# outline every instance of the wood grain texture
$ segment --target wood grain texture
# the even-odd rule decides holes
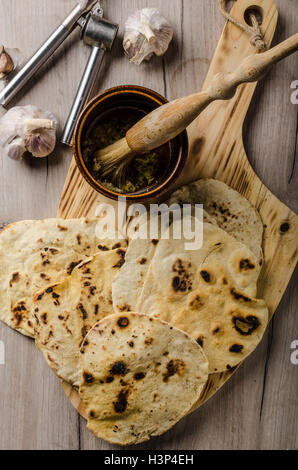
[[[162,438],[154,439],[141,447],[149,449],[267,449],[298,448],[297,420],[298,416],[297,394],[298,380],[298,368],[290,363],[290,343],[298,337],[298,326],[295,317],[298,297],[296,272],[264,340],[257,350],[243,365],[221,391],[196,412],[186,418]],[[6,347],[6,366],[0,366],[0,448],[20,448],[51,449],[58,448],[106,449],[111,447],[91,435],[69,404],[56,378],[47,367],[31,341],[1,325],[0,336]],[[130,82],[150,87],[172,99],[195,91],[201,88],[222,29],[224,22],[218,11],[217,0],[167,0],[161,1],[109,0],[106,4],[107,18],[121,22],[121,33],[126,15],[137,7],[158,6],[169,17],[175,28],[175,39],[167,55],[137,69],[123,57],[119,40],[112,56],[106,58],[107,67],[99,77],[98,90]],[[245,144],[250,161],[263,182],[284,202],[297,212],[298,206],[297,177],[297,107],[290,103],[290,83],[296,79],[298,61],[296,56],[279,65],[258,87],[244,127]],[[55,156],[43,161],[26,160],[21,163],[8,161],[1,156],[0,191],[0,224],[27,218],[54,217],[72,153],[58,146]],[[75,34],[40,73],[33,89],[29,87],[18,103],[33,103],[55,111],[63,124],[67,115],[83,68],[89,53],[88,48],[78,43]],[[0,41],[13,46],[21,46],[27,55],[37,46],[74,4],[71,0],[52,0],[50,9],[46,0],[31,0],[23,0],[25,14],[14,17],[14,9],[19,7],[21,0],[0,0]],[[296,0],[275,0],[280,9],[280,20],[274,42],[279,42],[295,32],[298,24],[298,8]],[[22,28],[24,20],[34,24],[34,28]]]

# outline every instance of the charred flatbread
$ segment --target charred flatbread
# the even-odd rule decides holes
[[[43,354],[48,364],[59,377],[73,386],[78,388],[80,381],[79,350],[87,333],[96,322],[113,313],[112,298],[112,282],[124,261],[125,250],[121,248],[101,253],[82,263],[73,270],[72,274],[59,284],[55,284],[35,294],[33,301],[33,308],[35,319],[35,341],[38,348]]]
[[[56,219],[46,219],[44,220],[32,220],[17,222],[6,227],[0,234],[0,319],[11,327],[27,336],[34,337],[34,328],[32,314],[31,301],[33,293],[48,285],[60,281],[70,274],[75,266],[97,252],[111,249],[116,245],[120,247],[122,243],[125,247],[127,242],[109,239],[100,240],[96,235],[97,219],[90,220],[86,219],[72,219],[68,220]]]
[[[208,363],[202,350],[190,336],[158,319],[134,313],[115,314],[106,318],[94,326],[87,336],[81,351],[82,377],[79,392],[88,416],[88,427],[96,436],[114,444],[121,445],[137,444],[147,440],[152,436],[161,435],[172,427],[189,412],[199,398],[208,376]]]

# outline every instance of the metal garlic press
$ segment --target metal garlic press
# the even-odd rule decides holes
[[[87,46],[91,46],[91,52],[71,110],[64,129],[61,141],[65,144],[71,145],[72,138],[76,122],[87,101],[90,96],[100,69],[105,52],[111,50],[118,32],[119,25],[111,22],[103,18],[103,10],[99,1],[93,0],[79,2],[63,22],[51,35],[0,93],[0,105],[5,107],[17,94],[74,30],[79,26],[81,29],[81,38]]]

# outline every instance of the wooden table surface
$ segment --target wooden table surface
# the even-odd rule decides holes
[[[137,447],[147,449],[298,449],[298,366],[291,363],[291,342],[298,339],[297,307],[298,303],[297,269],[271,325],[257,350],[242,366],[229,382],[206,404],[165,435]],[[120,23],[120,35],[112,54],[106,57],[98,82],[98,91],[120,84],[137,84],[152,88],[171,99],[199,90],[202,84],[225,22],[218,9],[218,0],[109,0],[103,2],[107,18]],[[68,402],[58,381],[31,340],[0,324],[0,340],[5,346],[5,365],[0,365],[0,449],[115,449],[92,435],[85,427],[85,423]],[[248,156],[256,172],[275,195],[297,213],[298,206],[297,105],[291,104],[291,83],[298,78],[298,53],[282,63],[259,85],[245,125],[244,138]],[[0,154],[0,227],[17,220],[52,217],[56,214],[62,188],[72,155],[71,150],[59,145],[53,156],[41,160],[29,158],[17,163]],[[60,49],[13,104],[34,104],[54,112],[63,126],[89,54],[89,48],[81,43],[77,31]],[[25,57],[36,49],[73,6],[73,0],[0,0],[0,42],[10,47],[20,47]],[[145,6],[157,6],[169,18],[175,29],[175,38],[165,59],[155,59],[139,68],[129,62],[123,55],[120,40],[128,13]],[[280,16],[274,44],[297,32],[298,20],[298,0],[276,0]]]

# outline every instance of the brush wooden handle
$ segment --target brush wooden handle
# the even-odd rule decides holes
[[[238,68],[233,73],[220,73],[214,76],[211,85],[206,91],[175,100],[158,108],[141,120],[127,132],[126,137],[127,144],[131,150],[137,153],[144,153],[162,145],[174,138],[187,128],[210,103],[216,100],[229,100],[235,95],[238,86],[243,83],[258,81],[268,72],[271,66],[298,50],[298,33],[264,53],[249,56],[245,58]]]

